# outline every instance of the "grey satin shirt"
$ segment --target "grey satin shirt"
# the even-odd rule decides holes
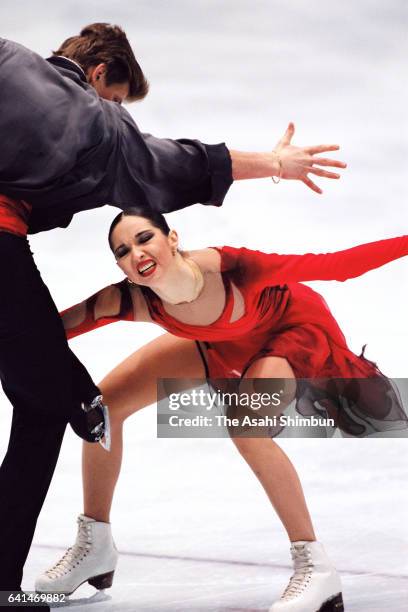
[[[148,134],[142,134],[129,114],[122,106],[100,98],[92,87],[88,85],[80,68],[64,58],[56,57],[45,60],[35,53],[12,41],[0,39],[0,193],[29,202],[33,207],[30,223],[31,233],[68,225],[75,213],[109,204],[123,208],[139,202],[147,203],[161,212],[170,212],[198,202],[220,206],[232,182],[231,156],[224,144],[206,145],[196,140],[174,140],[157,138]]]

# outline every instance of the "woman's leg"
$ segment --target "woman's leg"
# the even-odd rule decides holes
[[[267,437],[262,438],[234,437],[234,442],[245,459],[260,481],[280,518],[289,536],[294,567],[294,572],[280,599],[271,606],[270,612],[303,612],[307,610],[319,612],[344,611],[341,589],[341,581],[334,567],[325,552],[323,547],[316,539],[299,478],[293,466],[286,455],[273,440]],[[247,393],[256,392],[275,392],[285,386],[280,411],[295,397],[296,383],[293,371],[286,359],[275,357],[265,357],[252,364],[241,383],[240,390]],[[276,386],[269,379],[285,379]]]
[[[111,450],[108,454],[99,445],[84,443],[82,467],[83,472],[84,514],[98,521],[109,522],[110,510],[114,491],[120,470],[122,458],[122,430],[124,420],[138,410],[157,401],[157,378],[178,378],[182,372],[183,378],[205,378],[204,366],[195,342],[167,334],[164,334],[140,349],[126,359],[106,376],[99,385],[105,401],[109,408],[112,439]]]
[[[267,437],[232,437],[233,441],[241,454],[258,478],[283,524],[291,541],[312,541],[316,539],[299,478],[290,460],[276,442]],[[287,406],[295,396],[296,384],[294,373],[287,360],[283,358],[271,356],[259,359],[248,369],[240,386],[240,393],[263,392],[268,392],[268,382],[253,381],[250,379],[280,378],[286,380],[284,401]]]

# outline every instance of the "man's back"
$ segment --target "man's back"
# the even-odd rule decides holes
[[[127,111],[118,104],[100,98],[73,62],[53,57],[49,62],[17,43],[0,39],[0,133],[5,144],[0,150],[0,192],[10,197],[27,201],[34,207],[30,222],[30,233],[61,226],[66,227],[75,213],[110,203],[124,208],[137,201],[147,203],[163,212],[179,209],[196,202],[221,203],[232,181],[230,158],[224,145],[207,146],[195,140],[173,141],[142,135]]]

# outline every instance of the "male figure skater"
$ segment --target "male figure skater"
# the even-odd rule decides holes
[[[16,43],[0,38],[0,132],[2,145],[0,151],[0,207],[0,277],[3,297],[0,306],[0,375],[3,388],[14,407],[10,442],[0,470],[0,590],[19,590],[24,566],[37,520],[52,477],[67,422],[71,422],[79,436],[94,442],[103,435],[104,419],[98,400],[99,391],[82,365],[68,348],[58,313],[34,263],[25,234],[67,226],[75,213],[109,203],[125,208],[136,201],[147,203],[163,212],[173,211],[197,202],[220,205],[234,179],[276,176],[301,180],[315,191],[320,191],[307,176],[309,172],[330,178],[338,178],[337,174],[314,167],[314,163],[327,166],[345,167],[340,162],[314,158],[313,154],[338,148],[334,146],[299,148],[289,145],[294,129],[292,125],[273,153],[245,153],[228,151],[224,144],[207,146],[196,140],[171,141],[141,134],[131,118],[118,102],[145,97],[147,84],[123,31],[107,24],[93,24],[65,42],[54,57],[47,61]]]

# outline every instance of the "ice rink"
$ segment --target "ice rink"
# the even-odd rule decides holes
[[[240,612],[264,611],[281,593],[291,573],[287,538],[262,489],[229,440],[156,440],[154,410],[149,409],[130,420],[126,432],[127,450],[112,517],[114,536],[121,555],[113,588],[97,595],[93,587],[84,584],[69,600],[74,610],[116,611]],[[405,611],[408,586],[407,487],[407,440],[310,440],[284,440],[280,443],[298,469],[318,534],[343,577],[345,610],[373,612]],[[31,588],[36,575],[54,563],[74,540],[76,532],[75,517],[81,509],[79,471],[80,444],[70,435],[65,444],[57,473],[38,526],[35,543],[28,561],[25,582],[26,588]]]
[[[110,21],[124,26],[152,85],[146,101],[128,108],[142,130],[164,137],[195,137],[205,142],[225,141],[232,149],[271,150],[291,120],[296,123],[296,144],[340,143],[338,157],[349,164],[340,181],[316,180],[325,190],[321,197],[297,183],[262,181],[234,184],[222,208],[195,206],[167,218],[178,231],[183,249],[225,244],[283,253],[327,252],[408,232],[406,171],[407,151],[406,105],[407,7],[404,1],[361,0],[357,3],[251,0],[140,1],[120,4],[111,0],[69,0],[44,9],[44,3],[3,0],[0,9],[3,36],[19,41],[46,56],[64,39],[92,21]],[[70,598],[69,606],[78,611],[263,612],[284,590],[291,572],[288,540],[260,485],[228,439],[184,440],[156,439],[154,405],[131,418],[126,424],[124,464],[112,512],[114,538],[121,555],[112,589],[100,594],[85,584]],[[346,612],[403,612],[408,609],[408,439],[343,439],[282,439],[280,443],[299,471],[318,536],[342,575]],[[356,354],[368,342],[367,354],[388,376],[408,378],[407,344],[408,259],[404,259],[345,283],[311,283],[324,295]],[[35,236],[30,240],[37,264],[61,310],[122,277],[107,248],[106,231],[116,211],[106,207],[77,215],[69,228]],[[80,441],[68,431],[56,473],[39,521],[22,586],[31,591],[36,576],[55,562],[75,539],[77,515],[81,512]],[[72,341],[72,347],[97,381],[127,355],[159,334],[158,328],[144,324],[119,323]],[[0,395],[0,457],[6,450],[11,410],[4,396]]]

